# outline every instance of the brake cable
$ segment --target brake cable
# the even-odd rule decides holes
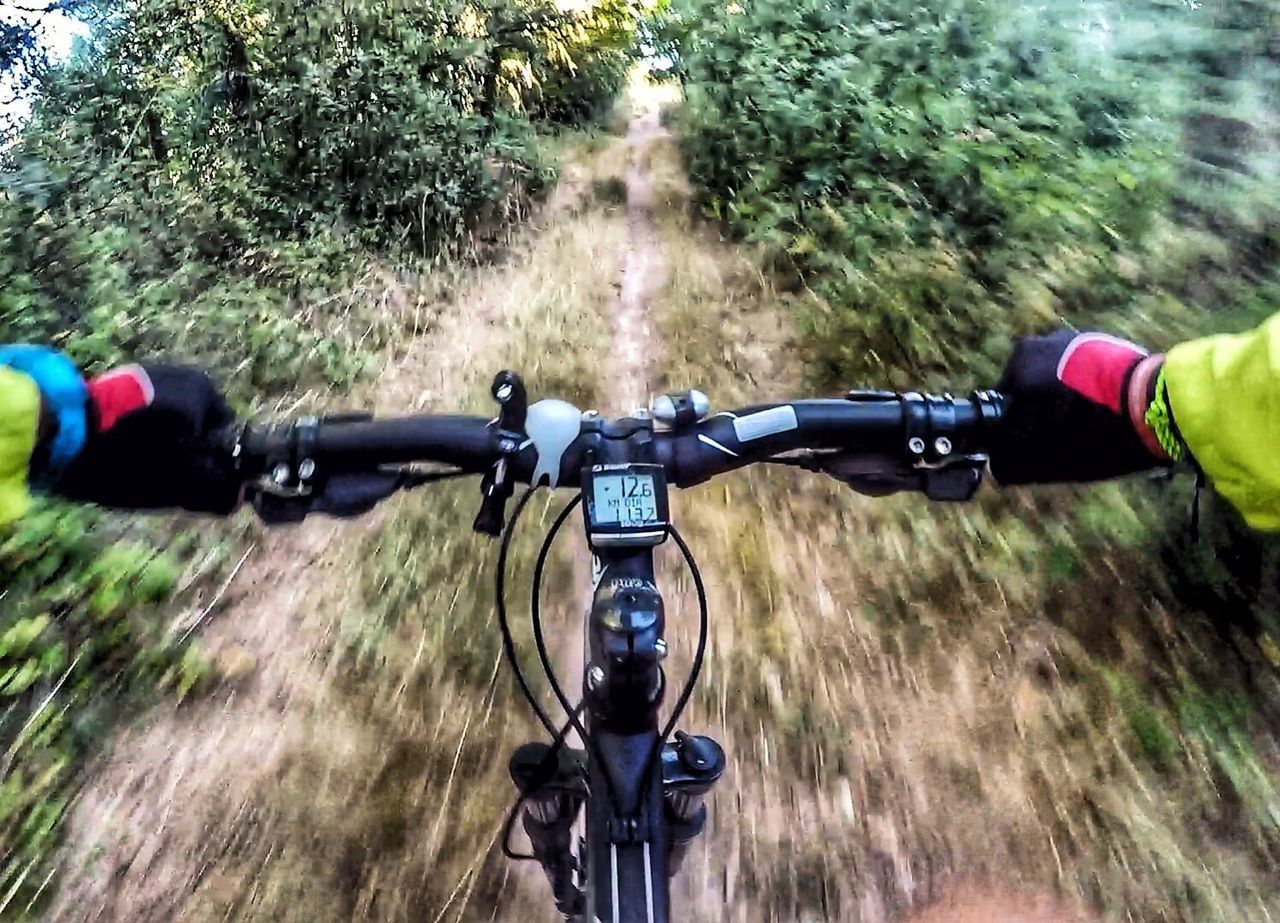
[[[555,536],[568,516],[581,500],[580,493],[562,510],[545,538],[535,566],[531,617],[540,658],[550,684],[568,715],[566,723],[557,731],[533,693],[518,661],[505,603],[505,586],[506,568],[511,541],[518,521],[536,488],[530,487],[521,497],[504,530],[497,563],[496,590],[498,615],[505,657],[515,674],[520,689],[539,720],[554,738],[539,767],[538,777],[542,780],[538,785],[531,785],[528,792],[521,792],[515,800],[504,823],[501,844],[504,856],[515,861],[538,861],[536,855],[516,853],[511,847],[510,839],[521,810],[533,791],[546,781],[570,730],[577,730],[584,741],[590,743],[579,716],[585,706],[585,698],[575,706],[570,705],[552,669],[542,638],[537,595],[545,560]],[[606,767],[600,762],[612,800],[613,784]]]
[[[519,519],[536,489],[531,486],[521,497],[504,530],[497,563],[496,590],[498,616],[504,653],[525,698],[543,726],[553,737],[552,746],[544,759],[549,760],[557,755],[569,730],[577,730],[592,756],[601,767],[610,799],[617,808],[614,783],[606,765],[599,755],[596,742],[588,735],[579,718],[586,700],[575,706],[571,705],[556,677],[542,635],[538,597],[545,561],[556,535],[568,516],[581,500],[580,493],[560,512],[544,540],[538,556],[534,574],[531,616],[538,653],[549,683],[568,716],[565,726],[558,731],[534,695],[518,660],[505,602],[506,567],[512,538]],[[503,847],[509,858],[523,858],[510,853],[507,842],[514,822],[514,816],[527,798],[520,796],[505,828]]]
[[[543,572],[554,539],[564,522],[581,501],[582,497],[580,492],[561,510],[547,534],[535,564],[532,588],[531,617],[535,644],[542,668],[548,679],[552,691],[577,731],[585,742],[588,736],[584,726],[573,711],[568,698],[555,674],[545,642],[541,624],[539,599]]]
[[[412,467],[405,467],[396,469],[401,475],[403,482],[403,489],[410,489],[432,483],[472,476],[474,472],[461,469],[438,470],[430,471]]]
[[[504,653],[524,696],[537,717],[548,733],[555,737],[559,732],[534,695],[518,660],[505,604],[505,590],[506,566],[511,542],[517,522],[535,491],[536,487],[530,487],[521,497],[505,528],[499,550],[496,578],[496,605]]]
[[[579,734],[589,754],[600,767],[610,801],[617,807],[616,787],[607,765],[601,755],[598,744],[586,730],[579,717],[580,708],[574,709],[558,680],[546,646],[542,629],[540,605],[540,589],[546,561],[558,532],[572,512],[583,499],[580,491],[561,511],[553,522],[545,538],[536,561],[531,590],[531,620],[536,650],[552,691],[568,716],[570,724]]]
[[[557,730],[533,693],[518,662],[505,604],[505,573],[510,545],[516,524],[536,489],[531,487],[522,495],[504,531],[497,564],[497,605],[504,652],[523,694],[545,729],[553,735],[553,743],[544,760],[548,761],[558,753],[569,730],[576,730],[601,769],[615,813],[623,814],[617,801],[617,789],[606,764],[600,756],[596,743],[587,732],[579,717],[586,700],[575,706],[571,704],[555,673],[542,631],[539,598],[545,564],[555,538],[563,524],[582,499],[580,492],[560,511],[546,535],[535,564],[531,594],[531,618],[536,648],[540,662],[554,695],[568,716],[565,726]],[[709,607],[702,575],[689,547],[673,524],[668,528],[690,570],[699,604],[699,636],[689,676],[662,731],[650,749],[642,777],[648,776],[692,695],[704,664],[709,631]],[[532,857],[515,855],[508,848],[508,841],[518,809],[526,799],[522,794],[504,826],[503,853],[512,859],[527,859]],[[642,810],[644,794],[642,789],[630,814],[635,818]]]
[[[517,861],[540,861],[536,855],[515,853],[510,844],[510,839],[516,822],[526,801],[530,800],[531,794],[549,780],[567,736],[585,705],[585,699],[577,704],[572,711],[570,720],[558,731],[538,767],[535,783],[530,785],[528,791],[520,791],[505,819],[501,839],[502,852],[506,858]]]
[[[594,741],[586,731],[556,678],[541,628],[539,593],[546,559],[555,537],[564,522],[582,500],[580,492],[559,514],[549,530],[535,565],[532,590],[532,619],[535,643],[541,663],[554,693],[601,769],[616,813],[622,815],[616,796],[617,789],[606,764],[601,758]],[[661,734],[655,741],[647,757],[642,779],[648,776],[693,693],[704,663],[709,630],[709,608],[702,576],[690,549],[674,525],[669,525],[669,530],[691,572],[699,604],[699,638],[689,676]],[[643,788],[638,794],[636,804],[629,813],[634,817],[639,814],[643,804]]]

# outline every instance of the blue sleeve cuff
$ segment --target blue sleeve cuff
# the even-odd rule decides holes
[[[55,415],[58,423],[58,431],[50,447],[49,472],[32,472],[33,479],[37,482],[55,477],[73,460],[83,447],[87,438],[87,414],[88,392],[87,387],[78,369],[64,354],[46,347],[31,345],[11,345],[0,347],[0,365],[8,366],[27,375],[34,380],[48,409]]]

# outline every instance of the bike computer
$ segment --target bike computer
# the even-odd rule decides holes
[[[592,547],[641,547],[658,545],[666,539],[669,526],[669,511],[665,471],[661,465],[630,463],[591,466],[583,469],[581,479],[588,539]]]

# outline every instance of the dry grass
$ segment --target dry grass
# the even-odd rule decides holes
[[[1277,907],[1266,874],[1276,851],[1265,766],[1234,724],[1214,735],[1184,732],[1155,688],[1188,689],[1217,671],[1217,690],[1238,680],[1197,626],[1177,625],[1132,571],[1146,560],[1121,539],[1140,515],[1119,490],[984,496],[971,508],[941,508],[910,499],[870,500],[806,476],[763,472],[739,475],[679,497],[676,511],[708,577],[714,609],[708,669],[686,725],[721,736],[731,755],[731,774],[715,798],[713,829],[688,858],[678,886],[690,918],[706,920],[890,920],[931,901],[957,879],[1049,892],[1121,919],[1205,921],[1262,920]],[[324,729],[267,801],[282,813],[257,823],[287,833],[290,847],[262,868],[258,898],[239,912],[249,918],[409,918],[424,907],[430,920],[537,919],[547,891],[537,873],[516,875],[495,857],[493,838],[510,790],[501,766],[507,752],[533,730],[497,666],[497,643],[487,602],[491,550],[469,537],[470,491],[406,500],[365,543],[347,637],[362,653],[324,707]],[[662,383],[703,386],[722,407],[805,392],[786,314],[751,258],[691,222],[673,146],[661,142],[648,148],[671,278],[649,317],[663,349]],[[584,161],[578,198],[507,272],[469,289],[475,305],[506,297],[503,319],[467,364],[465,395],[480,403],[495,352],[529,373],[535,392],[566,394],[591,405],[608,389],[597,379],[608,332],[602,317],[618,267],[599,257],[624,230],[617,207],[590,194],[629,163],[617,147],[603,147]],[[687,663],[695,615],[688,578],[669,554],[664,564],[676,672]],[[1055,506],[1091,502],[1115,534],[1102,546],[1087,545]],[[515,594],[528,578],[529,539],[518,549]],[[560,555],[558,583],[571,579],[572,555]],[[456,400],[442,388],[429,403]]]
[[[478,489],[470,481],[409,496],[389,506],[327,577],[325,608],[338,623],[324,688],[309,705],[305,741],[241,806],[225,805],[236,820],[218,833],[225,850],[186,908],[192,919],[270,919],[491,920],[510,901],[548,905],[540,873],[510,869],[494,846],[513,791],[505,769],[510,750],[538,733],[501,660],[492,599],[494,544],[471,533]],[[592,407],[600,398],[601,350],[607,347],[607,316],[626,230],[620,217],[603,207],[560,199],[509,252],[501,265],[458,280],[421,312],[428,320],[379,385],[382,411],[488,409],[488,380],[501,367],[519,370],[533,398],[551,394]],[[539,537],[562,499],[534,501],[513,550],[512,611],[520,622]],[[552,581],[567,574],[571,549],[553,559]],[[566,622],[568,601],[546,612],[552,626]]]
[[[768,471],[739,474],[688,493],[676,513],[709,578],[714,608],[708,671],[689,724],[724,736],[733,772],[716,799],[714,835],[687,861],[684,886],[707,920],[888,920],[933,900],[957,878],[1053,892],[1119,919],[1213,921],[1270,919],[1280,902],[1271,874],[1276,856],[1273,788],[1240,712],[1207,746],[1203,717],[1179,724],[1167,702],[1207,678],[1217,690],[1240,690],[1247,669],[1198,623],[1177,624],[1157,597],[1142,512],[1120,488],[999,495],[988,489],[973,506],[944,507],[909,498],[871,500],[815,478]],[[759,274],[753,259],[671,208],[666,219],[672,279],[656,317],[667,350],[661,373],[671,385],[705,387],[719,408],[806,392],[781,298]],[[1207,751],[1237,745],[1243,762],[1227,781]],[[1105,521],[1103,540],[1080,527],[1091,516]],[[1274,702],[1274,674],[1253,699]],[[692,645],[686,620],[674,648]]]

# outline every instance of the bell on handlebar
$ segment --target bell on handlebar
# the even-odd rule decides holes
[[[680,429],[702,420],[710,410],[709,398],[701,391],[692,389],[673,394],[660,395],[653,400],[651,407],[651,413],[654,420],[672,429]]]

